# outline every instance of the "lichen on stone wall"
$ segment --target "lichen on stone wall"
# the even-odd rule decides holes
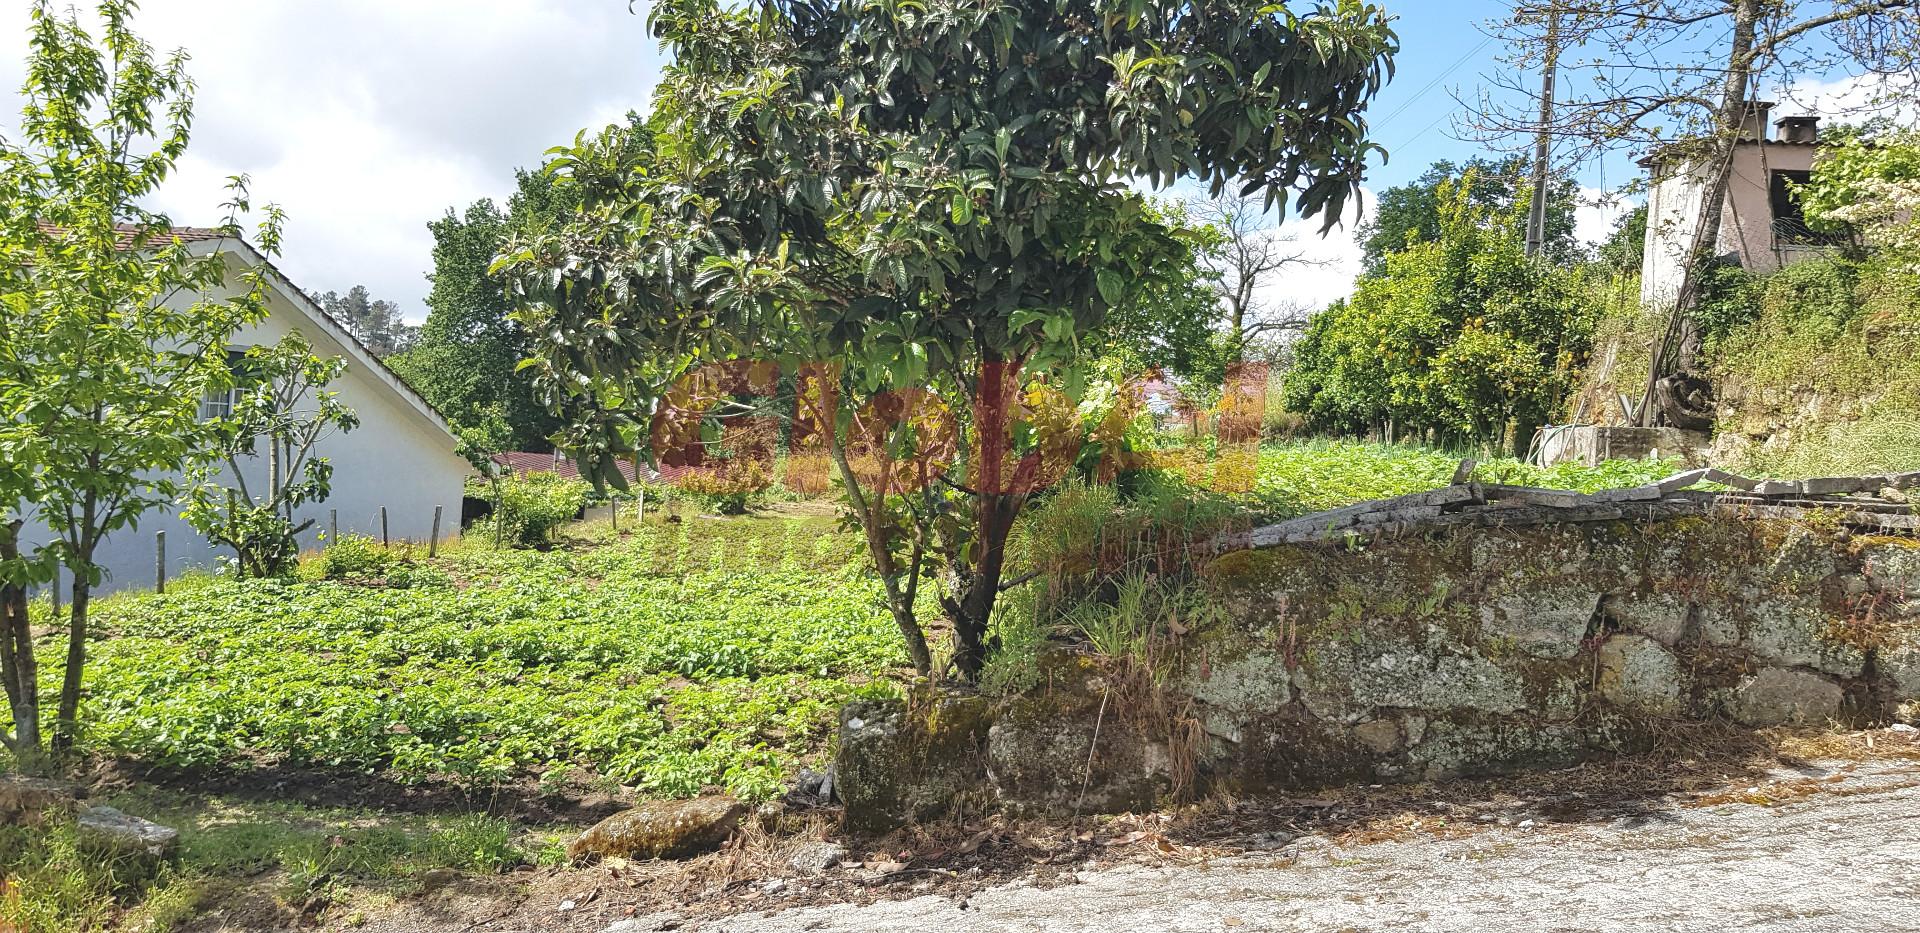
[[[1748,726],[1883,722],[1920,697],[1920,547],[1905,539],[1845,539],[1827,528],[1777,520],[1684,517],[1651,522],[1612,522],[1461,530],[1359,543],[1285,546],[1223,554],[1198,575],[1223,618],[1186,636],[1155,680],[1155,703],[1128,697],[1124,716],[1100,709],[1115,691],[1104,667],[1070,651],[1050,662],[1041,687],[1007,701],[903,718],[869,741],[861,778],[925,785],[872,797],[896,818],[924,818],[924,807],[944,798],[981,801],[1021,813],[1131,809],[1162,799],[1184,766],[1213,786],[1247,790],[1308,788],[1349,781],[1423,780],[1549,766],[1644,748],[1663,721],[1722,718]],[[950,765],[959,779],[922,773]],[[1172,742],[1189,725],[1199,742]]]

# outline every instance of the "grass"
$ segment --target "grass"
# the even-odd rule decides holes
[[[311,808],[289,803],[250,803],[209,799],[151,788],[109,796],[104,803],[175,827],[182,833],[177,859],[159,865],[126,858],[106,858],[80,844],[69,824],[42,828],[0,827],[0,872],[9,882],[0,899],[0,928],[46,933],[91,933],[102,930],[166,931],[211,905],[257,898],[269,914],[314,916],[331,906],[371,895],[397,896],[420,891],[433,871],[448,869],[478,875],[497,874],[520,864],[556,864],[563,854],[556,834],[540,830],[524,831],[501,819],[475,813],[437,816],[387,815],[358,810]]]
[[[1462,457],[1422,447],[1340,441],[1311,441],[1263,447],[1259,455],[1255,485],[1246,498],[1271,517],[1285,518],[1372,500],[1419,492],[1448,485]],[[1594,468],[1570,462],[1543,469],[1512,458],[1482,460],[1475,473],[1476,480],[1587,492],[1640,485],[1666,477],[1681,469],[1678,461],[1610,461]]]

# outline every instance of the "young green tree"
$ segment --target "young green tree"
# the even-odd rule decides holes
[[[459,429],[480,426],[496,412],[504,416],[511,430],[502,450],[551,450],[550,436],[561,424],[536,395],[531,374],[518,369],[518,362],[532,352],[529,334],[509,317],[512,306],[501,278],[489,268],[512,236],[555,227],[578,206],[579,196],[567,189],[564,176],[522,170],[516,173],[517,187],[504,210],[486,198],[428,224],[435,241],[427,320],[407,351],[387,361],[404,379]]]
[[[313,525],[313,518],[296,524],[295,512],[303,504],[323,502],[330,493],[331,464],[316,452],[322,438],[356,428],[359,418],[327,387],[347,370],[344,359],[317,357],[304,337],[293,332],[275,344],[252,347],[237,364],[230,411],[210,422],[209,448],[189,472],[183,517],[212,544],[233,549],[239,574],[262,579],[291,573],[299,552],[297,536]]]
[[[16,587],[47,583],[62,563],[72,571],[65,659],[54,728],[55,747],[69,746],[75,738],[86,652],[90,595],[103,576],[93,557],[103,538],[174,500],[175,484],[162,478],[195,455],[207,434],[197,415],[203,392],[226,379],[226,338],[238,325],[263,315],[266,283],[259,273],[231,300],[206,298],[221,284],[224,259],[215,251],[194,251],[171,233],[168,220],[142,207],[187,148],[192,96],[182,53],[163,60],[130,29],[131,2],[103,0],[98,9],[102,30],[97,41],[71,12],[63,15],[43,0],[32,6],[20,139],[0,144],[0,416],[0,503],[13,521],[35,521],[49,529],[51,540],[7,549],[0,578]],[[11,678],[6,685],[16,712],[15,752],[30,757],[39,701]],[[257,245],[270,254],[278,248],[279,214],[270,208]],[[245,180],[237,178],[226,233],[238,236],[235,218],[246,205]],[[17,660],[33,649],[16,634],[7,651]]]
[[[1527,195],[1503,213],[1486,208],[1473,194],[1473,172],[1461,180],[1441,182],[1436,191],[1440,222],[1436,238],[1387,255],[1384,273],[1359,280],[1354,297],[1315,316],[1300,342],[1286,388],[1285,403],[1325,429],[1356,432],[1387,429],[1409,434],[1434,429],[1443,439],[1514,450],[1561,404],[1588,352],[1597,311],[1588,269],[1564,267],[1526,255],[1512,223],[1526,214]]]
[[[1416,180],[1383,191],[1371,216],[1362,222],[1355,236],[1362,248],[1363,268],[1367,274],[1378,275],[1385,271],[1387,256],[1419,243],[1432,242],[1440,237],[1442,206],[1437,197],[1442,183],[1458,184],[1471,175],[1470,198],[1478,206],[1518,224],[1512,235],[1524,239],[1526,214],[1511,210],[1520,199],[1531,200],[1530,167],[1525,158],[1517,156],[1497,161],[1477,157],[1460,164],[1444,160],[1436,162]],[[1561,263],[1573,259],[1579,249],[1575,235],[1575,214],[1578,203],[1578,185],[1570,176],[1553,177],[1549,186],[1546,246],[1542,253]]]
[[[1866,242],[1910,261],[1920,257],[1920,128],[1879,132],[1845,132],[1830,135],[1816,162],[1809,183],[1796,190],[1812,226],[1824,232],[1857,231]]]
[[[976,677],[985,659],[987,623],[1002,587],[1007,537],[1023,506],[1084,440],[1058,389],[1073,387],[1076,345],[1127,297],[1132,282],[1183,248],[1126,182],[1196,179],[1216,195],[1231,187],[1333,221],[1351,200],[1370,152],[1363,112],[1387,76],[1396,41],[1382,9],[1350,0],[1297,12],[1285,5],[1208,5],[1166,0],[1065,0],[1047,5],[947,0],[858,4],[668,0],[653,7],[652,27],[674,54],[655,96],[654,139],[637,155],[619,138],[583,139],[553,165],[586,191],[585,219],[560,235],[529,237],[508,254],[543,384],[573,399],[578,414],[563,438],[592,477],[614,479],[613,458],[634,453],[653,405],[679,375],[708,361],[756,357],[801,374],[803,409],[831,458],[916,667],[933,672],[916,599],[925,570],[941,564],[941,607],[954,634],[952,663],[963,678]]]

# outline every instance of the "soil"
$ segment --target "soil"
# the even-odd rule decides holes
[[[1213,801],[1180,811],[1058,825],[986,823],[938,826],[849,845],[848,862],[816,878],[799,878],[785,861],[796,848],[829,836],[832,811],[786,814],[777,834],[751,825],[719,853],[689,862],[608,863],[573,869],[525,869],[496,878],[452,880],[399,903],[333,904],[299,926],[381,933],[598,933],[625,919],[633,930],[787,931],[984,931],[1529,930],[1920,930],[1920,742],[1911,730],[1834,734],[1795,739],[1693,733],[1677,736],[1670,753],[1511,778],[1404,787],[1357,787],[1305,797]],[[279,929],[237,914],[207,917],[196,931]]]
[[[569,776],[568,780],[544,787],[532,777],[510,782],[474,784],[451,779],[401,779],[392,775],[354,770],[302,768],[262,760],[249,766],[208,769],[160,768],[119,759],[96,760],[86,781],[100,793],[143,784],[194,794],[249,802],[294,803],[316,808],[347,808],[405,814],[487,813],[525,825],[589,825],[634,805],[631,796],[596,789],[602,782],[585,770]]]

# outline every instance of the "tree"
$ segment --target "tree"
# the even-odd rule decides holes
[[[1298,303],[1270,301],[1261,294],[1273,277],[1289,269],[1324,266],[1327,262],[1312,258],[1293,235],[1282,235],[1277,224],[1270,224],[1262,203],[1248,196],[1231,193],[1224,197],[1195,202],[1194,216],[1218,230],[1222,244],[1207,256],[1216,277],[1220,303],[1225,307],[1224,334],[1232,361],[1244,360],[1250,346],[1289,330],[1297,330],[1305,320],[1304,307]]]
[[[1588,353],[1597,314],[1586,269],[1564,267],[1524,255],[1524,243],[1513,234],[1515,220],[1526,217],[1528,194],[1504,213],[1493,212],[1473,196],[1473,172],[1459,182],[1442,182],[1436,194],[1440,220],[1439,237],[1387,255],[1384,273],[1360,278],[1353,299],[1337,303],[1309,321],[1287,381],[1285,403],[1325,430],[1419,433],[1431,428],[1443,438],[1517,450],[1560,404]]]
[[[1384,273],[1387,255],[1440,238],[1442,208],[1438,194],[1444,182],[1459,185],[1464,178],[1473,177],[1468,196],[1476,206],[1515,225],[1511,235],[1524,240],[1526,212],[1515,213],[1512,208],[1523,198],[1531,201],[1528,161],[1516,155],[1500,161],[1476,158],[1462,164],[1444,160],[1436,162],[1415,181],[1390,188],[1381,194],[1372,216],[1359,226],[1356,237],[1362,248],[1364,272],[1373,276]],[[1579,251],[1575,233],[1575,214],[1578,204],[1578,186],[1571,177],[1557,176],[1550,181],[1547,217],[1547,239],[1543,254],[1559,262],[1571,261]]]
[[[1232,187],[1334,222],[1355,193],[1368,154],[1363,111],[1386,77],[1395,42],[1384,11],[1349,1],[1296,14],[1282,6],[1198,6],[1171,0],[1070,0],[1044,5],[966,2],[835,4],[770,0],[738,6],[706,0],[669,0],[653,7],[651,26],[673,53],[655,97],[654,136],[637,155],[624,133],[581,139],[551,166],[587,191],[584,219],[558,235],[523,237],[507,255],[543,386],[572,398],[577,413],[562,439],[592,478],[617,483],[614,458],[633,454],[652,405],[676,379],[706,362],[756,357],[797,375],[805,433],[827,449],[916,668],[933,672],[916,602],[924,571],[941,564],[943,612],[954,634],[952,663],[963,678],[978,676],[1013,523],[1029,496],[1067,466],[1082,440],[1070,401],[1076,342],[1094,331],[1142,273],[1179,256],[1181,244],[1123,184],[1130,177],[1161,185],[1192,176],[1217,194]]]
[[[1158,369],[1186,381],[1218,386],[1236,347],[1223,331],[1218,265],[1226,242],[1219,228],[1201,220],[1177,202],[1154,202],[1149,205],[1150,217],[1173,232],[1182,247],[1173,260],[1152,267],[1133,280],[1121,302],[1110,308],[1101,325],[1080,343],[1087,357],[1111,360],[1114,369],[1132,375]]]
[[[104,573],[93,559],[102,538],[173,500],[176,485],[162,477],[192,456],[206,435],[197,413],[204,391],[226,380],[226,338],[238,325],[264,317],[266,280],[262,271],[249,273],[238,296],[224,301],[205,297],[221,283],[225,259],[216,251],[198,254],[172,233],[167,219],[142,207],[188,147],[192,92],[181,52],[161,61],[130,28],[131,2],[104,0],[98,5],[103,32],[97,43],[72,13],[62,16],[43,0],[32,6],[20,142],[0,144],[0,329],[0,462],[0,503],[9,513],[7,525],[34,519],[48,527],[52,540],[37,544],[9,541],[0,578],[15,589],[51,581],[60,563],[73,570],[65,659],[55,724],[54,746],[69,747],[75,737],[87,643],[90,595]],[[11,742],[18,756],[33,757],[39,703],[16,678],[6,684],[17,718]],[[270,207],[256,243],[269,256],[278,250],[280,215]],[[247,202],[244,180],[236,178],[225,235],[238,237],[237,218]],[[12,628],[13,673],[33,646]]]
[[[1818,231],[1833,233],[1859,232],[1868,243],[1910,260],[1920,256],[1920,128],[1871,132],[1844,131],[1828,135],[1827,144],[1817,159],[1809,183],[1796,190],[1811,225]]]
[[[1638,274],[1643,266],[1649,214],[1648,205],[1642,204],[1617,218],[1608,238],[1601,244],[1597,252],[1599,261],[1608,268],[1620,273]]]
[[[1509,43],[1511,72],[1492,76],[1476,110],[1474,126],[1487,140],[1523,140],[1530,146],[1539,133],[1562,145],[1568,159],[1578,164],[1621,148],[1649,150],[1684,142],[1691,150],[1682,154],[1707,170],[1708,182],[1695,243],[1717,243],[1729,181],[1731,148],[1741,132],[1758,79],[1768,75],[1783,89],[1806,77],[1832,78],[1835,71],[1915,77],[1920,61],[1920,21],[1915,0],[1521,0],[1491,28]],[[1588,58],[1559,57],[1566,87],[1585,88],[1557,101],[1543,116],[1535,74],[1548,47],[1550,30],[1561,49],[1593,53]]]
[[[531,354],[531,341],[523,329],[508,317],[512,304],[491,265],[513,234],[531,234],[554,227],[578,205],[578,195],[567,191],[564,177],[522,170],[516,173],[517,187],[504,212],[489,199],[478,200],[458,214],[451,210],[428,226],[435,240],[427,319],[413,348],[388,362],[407,382],[459,429],[483,425],[493,412],[503,415],[510,429],[505,450],[551,450],[550,437],[561,424],[536,395],[531,374],[518,370],[519,361]]]
[[[357,427],[358,417],[326,387],[346,371],[345,360],[317,357],[304,337],[295,332],[273,345],[251,347],[238,364],[230,412],[211,421],[209,449],[190,472],[184,518],[213,544],[234,549],[240,575],[261,578],[291,573],[299,552],[297,536],[312,526],[312,519],[296,524],[295,512],[303,504],[323,502],[330,492],[331,464],[316,452],[322,438]],[[255,463],[265,467],[264,489],[252,489],[246,477]]]
[[[355,285],[343,296],[330,291],[319,296],[317,302],[328,315],[344,327],[376,356],[385,358],[411,349],[419,336],[420,328],[407,323],[398,305],[389,301],[371,299],[369,291],[363,286]]]

